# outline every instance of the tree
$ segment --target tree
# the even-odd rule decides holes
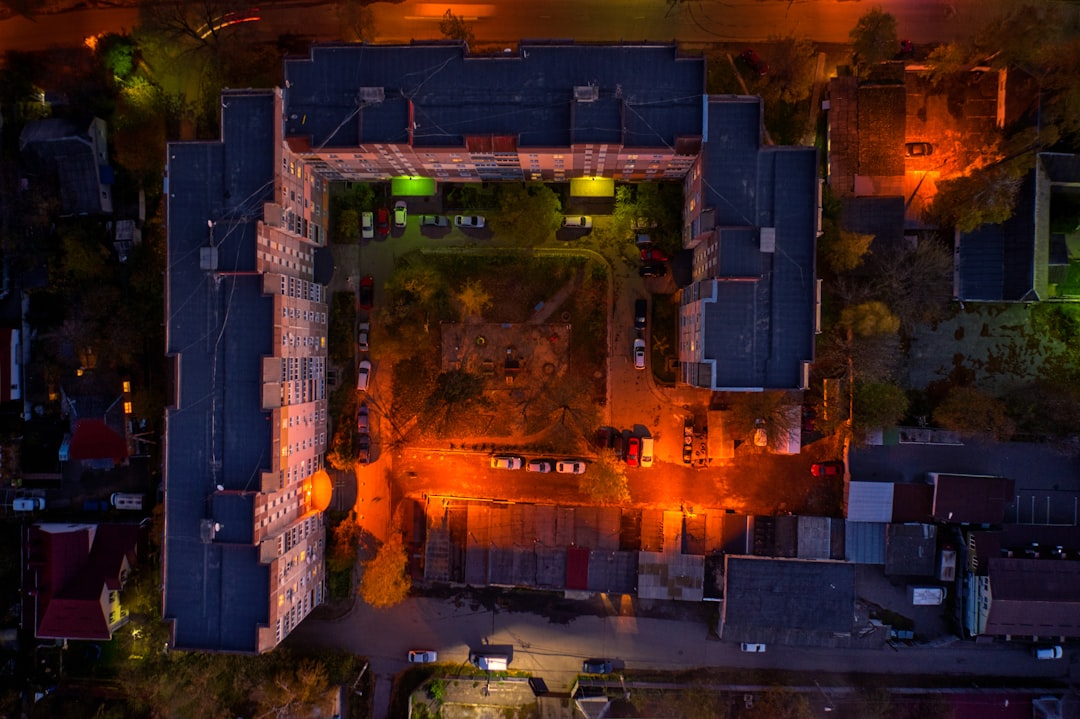
[[[950,240],[937,237],[923,238],[913,247],[893,247],[872,255],[867,259],[868,269],[873,275],[873,289],[876,296],[900,319],[901,327],[908,331],[919,323],[931,323],[945,317],[952,294],[953,251]]]
[[[865,382],[857,381],[854,388],[854,423],[863,428],[873,428],[895,426],[906,414],[909,407],[909,400],[903,389],[894,384],[885,382]]]
[[[1007,413],[1007,408],[1002,401],[973,387],[953,387],[931,415],[935,423],[946,429],[969,435],[985,434],[997,441],[1007,441],[1015,431],[1015,425]]]
[[[461,307],[461,312],[463,320],[473,316],[479,317],[484,310],[492,306],[491,295],[483,287],[482,283],[477,279],[472,279],[465,282],[461,289],[455,296]]]
[[[868,67],[893,58],[898,50],[897,22],[894,16],[884,11],[880,6],[876,6],[861,17],[850,33],[856,63],[861,66]]]
[[[776,99],[784,103],[795,104],[801,102],[809,97],[813,87],[815,66],[814,59],[815,45],[809,40],[788,35],[783,37],[771,36],[769,82],[762,92],[776,94]]]
[[[456,40],[464,41],[467,45],[471,45],[475,43],[475,38],[471,26],[460,17],[453,14],[452,10],[448,9],[447,10],[440,21],[439,27],[440,31],[446,38]]]
[[[400,603],[406,598],[411,587],[411,582],[406,572],[408,559],[400,534],[394,530],[386,542],[378,550],[374,559],[364,563],[364,571],[359,590],[360,595],[364,601],[376,608],[387,608]]]
[[[332,528],[327,555],[327,569],[331,572],[343,571],[351,569],[356,561],[361,537],[363,530],[356,517],[355,512],[351,512],[348,516]]]
[[[366,5],[364,0],[338,0],[336,10],[339,24],[343,30],[343,39],[347,41],[373,42],[377,36],[373,12]]]
[[[861,266],[870,250],[871,245],[874,239],[873,235],[850,232],[841,230],[832,232],[825,232],[822,236],[819,245],[822,258],[829,269],[836,274],[849,272]]]
[[[592,502],[603,505],[626,505],[630,500],[629,486],[625,473],[625,464],[619,460],[613,451],[609,449],[601,449],[595,462],[588,465],[585,474],[580,476],[579,488],[582,493],[588,495]]]
[[[728,409],[724,421],[726,430],[733,438],[741,439],[749,445],[753,443],[756,431],[761,428],[765,431],[768,441],[781,441],[791,431],[792,417],[790,409],[801,404],[801,400],[794,398],[784,391],[765,391],[763,392],[731,392],[720,395],[717,401]]]
[[[518,246],[534,246],[549,240],[560,225],[561,202],[556,194],[546,185],[539,183],[515,183],[502,185],[498,189],[499,211],[492,217],[491,224],[496,233],[511,238]]]
[[[814,715],[809,699],[804,695],[784,688],[774,687],[764,692],[756,701],[754,707],[755,716],[769,717],[769,719],[812,719]]]
[[[1012,216],[1019,191],[1023,182],[1023,173],[1009,166],[999,164],[974,171],[967,175],[940,181],[937,186],[937,190],[928,213],[931,220],[943,227],[953,227],[962,232],[972,232],[984,224],[1001,224]]]
[[[868,337],[894,334],[899,330],[900,322],[898,317],[892,313],[887,305],[881,301],[872,300],[844,308],[841,313],[841,324],[857,337]]]
[[[354,242],[359,235],[360,229],[360,218],[357,210],[350,208],[344,208],[338,213],[336,227],[336,240],[342,242]]]

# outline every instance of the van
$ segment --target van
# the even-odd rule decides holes
[[[45,500],[41,497],[28,497],[24,498],[19,498],[14,500],[12,505],[13,511],[19,512],[23,512],[39,510],[43,510],[45,506]]]
[[[1060,659],[1063,654],[1062,647],[1058,645],[1053,646],[1035,647],[1032,648],[1033,656],[1038,660],[1051,660]]]
[[[653,463],[653,438],[649,437],[641,437],[641,448],[640,467],[651,467]]]
[[[908,586],[909,601],[914,605],[921,606],[926,606],[939,605],[943,603],[947,593],[945,587],[928,587]]]
[[[475,654],[470,657],[471,662],[479,669],[487,671],[505,671],[508,669],[509,657],[505,655],[493,654]]]
[[[142,510],[143,506],[143,496],[139,494],[115,492],[111,495],[110,502],[114,508],[126,510]]]

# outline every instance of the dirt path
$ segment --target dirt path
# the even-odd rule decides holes
[[[551,314],[566,301],[570,294],[580,288],[583,280],[584,273],[584,269],[578,269],[571,280],[569,281],[537,310],[534,313],[525,323],[528,324],[541,324],[547,321]]]

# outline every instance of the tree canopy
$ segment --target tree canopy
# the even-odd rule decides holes
[[[875,6],[861,17],[850,32],[850,36],[857,64],[864,66],[873,65],[893,58],[898,50],[897,22],[894,16],[886,12],[879,6]]]
[[[400,603],[406,598],[411,587],[411,581],[406,572],[408,559],[401,537],[397,532],[392,532],[390,537],[378,550],[374,558],[364,563],[364,570],[359,592],[364,601],[376,608],[387,608]]]
[[[561,202],[557,195],[546,185],[539,183],[509,183],[498,187],[498,210],[491,219],[492,228],[499,234],[511,239],[517,246],[535,246],[549,240],[560,225]]]
[[[589,464],[585,474],[581,475],[579,482],[580,491],[589,496],[593,503],[604,505],[621,505],[630,502],[630,492],[625,470],[625,463],[618,459],[613,451],[609,449],[601,449],[596,461]]]
[[[998,441],[1007,441],[1015,431],[1015,426],[1008,414],[1005,404],[1000,400],[976,388],[959,386],[951,388],[943,401],[933,410],[932,417],[935,423],[946,429],[969,435],[986,435]]]

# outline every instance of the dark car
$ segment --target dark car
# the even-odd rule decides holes
[[[357,431],[361,434],[367,434],[370,432],[369,411],[367,404],[361,404],[357,411]]]
[[[370,452],[371,446],[370,435],[359,435],[356,445],[357,460],[362,464],[368,464],[370,461]]]
[[[748,48],[738,56],[753,72],[760,76],[764,76],[768,74],[769,70],[769,64],[763,60],[753,48]]]
[[[647,324],[647,300],[643,299],[637,299],[635,303],[634,315],[635,319],[634,324],[635,328],[641,330],[645,329]]]
[[[387,208],[378,208],[376,216],[376,227],[378,234],[385,236],[389,234],[390,228],[390,216]]]
[[[598,448],[604,449],[609,447],[615,431],[611,426],[605,426],[599,428],[596,433],[595,444]]]
[[[373,277],[369,275],[361,278],[359,285],[358,302],[360,309],[369,310],[373,307]]]
[[[921,157],[933,155],[933,147],[931,143],[923,142],[914,142],[905,144],[906,157]]]
[[[843,461],[837,460],[815,463],[811,465],[811,474],[816,477],[829,477],[842,476],[844,472],[844,465]]]
[[[664,277],[667,273],[667,269],[666,265],[660,264],[648,264],[640,267],[639,270],[639,275],[642,277]]]
[[[640,249],[640,260],[643,262],[666,262],[670,260],[670,257],[661,249],[653,247]]]
[[[613,664],[610,660],[597,658],[586,659],[583,663],[582,672],[592,674],[610,674],[613,670]]]

